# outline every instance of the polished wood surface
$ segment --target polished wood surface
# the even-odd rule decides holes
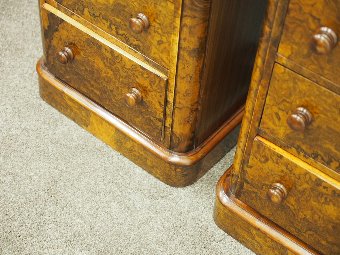
[[[238,112],[203,144],[195,150],[185,154],[177,153],[159,146],[137,130],[133,128],[71,87],[63,83],[48,71],[42,60],[37,63],[37,70],[39,75],[40,95],[45,101],[88,131],[131,160],[157,178],[169,185],[179,187],[187,186],[195,182],[202,176],[234,146],[236,141],[227,136],[240,122],[243,115],[243,111]]]
[[[324,254],[340,254],[340,249],[338,243],[340,235],[340,182],[335,181],[331,178],[314,168],[271,143],[261,138],[256,138],[253,147],[250,159],[248,164],[245,168],[244,185],[239,199],[295,236]],[[286,194],[281,200],[272,201],[272,197],[268,196],[268,191],[272,189],[275,183],[279,183],[284,187]]]
[[[338,67],[340,64],[340,49],[339,44],[331,39],[326,39],[323,35],[322,40],[319,36],[326,33],[321,31],[324,26],[332,30],[336,37],[340,35],[340,0],[291,0],[280,45],[279,53],[295,62],[299,65],[304,67],[334,82],[340,87],[340,80]],[[330,40],[329,45],[328,44],[327,40]]]
[[[138,14],[137,14],[136,18],[131,18],[129,22],[130,26],[130,30],[131,28],[133,32],[138,33],[138,34],[143,32],[148,29],[149,29],[150,25],[150,22],[148,18],[145,14],[141,13],[140,13]]]
[[[177,14],[175,8],[179,8],[180,1],[162,0],[142,0],[135,1],[115,0],[111,1],[99,0],[54,0],[58,3],[64,6],[107,32],[115,36],[125,43],[136,49],[146,55],[150,56],[152,59],[166,67],[169,68],[171,44],[174,33],[174,22]],[[147,17],[149,24],[149,29],[146,29],[138,16],[139,13],[143,13]],[[131,24],[130,19],[133,19],[132,28],[130,26]],[[137,34],[135,31],[141,29]]]
[[[128,1],[114,0],[109,3],[101,0],[92,1],[56,0],[40,0],[41,20],[43,30],[44,62],[48,71],[61,81],[81,93],[98,106],[103,108],[129,125],[161,148],[177,154],[183,154],[187,159],[194,152],[199,151],[200,155],[208,155],[210,139],[227,135],[224,127],[237,119],[234,115],[241,116],[250,77],[259,35],[260,27],[265,9],[265,1],[258,3],[247,0],[238,1],[210,0],[156,0]],[[231,63],[237,64],[241,68],[235,68]],[[229,31],[228,37],[224,31]]]
[[[321,54],[329,54],[336,46],[338,42],[338,37],[336,33],[330,28],[326,27],[320,27],[319,29],[313,37],[313,46],[316,53]]]
[[[283,184],[279,183],[272,183],[267,193],[269,200],[275,204],[282,204],[287,197],[288,193],[287,189]]]
[[[242,187],[244,174],[243,165],[248,161],[254,139],[258,133],[258,127],[262,117],[262,112],[266,97],[272,73],[272,69],[277,55],[277,49],[279,44],[282,31],[282,27],[287,9],[288,5],[288,1],[269,0],[266,12],[265,20],[263,24],[262,33],[251,80],[251,85],[248,94],[248,98],[246,104],[246,109],[238,142],[238,148],[235,154],[234,164],[235,166],[231,174],[231,189],[236,195]]]
[[[134,107],[141,103],[143,99],[142,93],[136,88],[132,88],[129,93],[126,94],[126,104],[130,107]]]
[[[170,143],[170,148],[175,151],[184,153],[191,150],[195,147],[195,130],[197,123],[198,114],[200,110],[199,100],[202,75],[204,68],[204,64],[207,39],[209,28],[209,23],[211,4],[211,0],[182,0],[182,14],[180,31],[179,36],[177,63],[177,70],[175,79],[176,83],[173,93],[174,93],[172,114],[173,118],[171,125],[172,133]],[[210,106],[201,106],[205,108]]]
[[[270,140],[277,139],[281,140],[285,145],[285,149],[297,156],[301,154],[321,163],[340,174],[340,135],[339,137],[340,129],[338,123],[340,123],[340,96],[323,88],[303,77],[279,65],[275,65],[260,127],[262,135]],[[291,116],[296,114],[296,109],[303,106],[310,114],[310,120],[306,120],[309,124],[305,126],[302,123],[301,131],[292,129],[289,121],[291,120]],[[295,126],[299,130],[297,122]]]
[[[65,64],[69,63],[73,61],[75,54],[74,56],[73,50],[69,47],[64,47],[63,49],[56,54],[57,59],[61,64]]]
[[[287,123],[291,129],[296,131],[303,132],[304,132],[309,125],[311,125],[311,124],[313,120],[313,116],[312,114],[307,108],[303,107],[297,107],[287,118]]]
[[[177,151],[185,152],[199,145],[203,141],[237,109],[244,103],[249,86],[251,73],[260,33],[260,25],[263,19],[266,0],[256,2],[247,0],[237,1],[230,1],[218,0],[209,2],[205,0],[190,0],[183,3],[183,12],[188,14],[183,17],[180,37],[177,82],[173,124],[172,126],[173,134],[171,142],[171,148]],[[200,89],[195,85],[200,83]]]
[[[166,90],[166,101],[164,117],[164,131],[162,143],[173,150],[184,153],[190,151],[198,146],[232,116],[234,112],[241,108],[245,100],[246,91],[249,85],[250,71],[254,55],[246,55],[239,58],[240,64],[247,63],[244,67],[244,71],[249,70],[247,74],[243,75],[240,82],[236,78],[231,82],[223,76],[231,76],[233,66],[229,65],[230,72],[221,71],[221,65],[225,60],[218,60],[231,58],[230,53],[219,57],[218,50],[213,51],[207,49],[207,40],[219,42],[219,50],[225,50],[224,43],[228,45],[228,53],[233,52],[232,48],[238,44],[243,45],[251,43],[253,54],[255,53],[258,31],[255,25],[261,22],[261,9],[250,17],[243,15],[245,22],[232,23],[232,19],[224,18],[220,19],[220,30],[213,29],[217,27],[214,12],[211,8],[212,2],[204,0],[190,0],[174,2],[175,10],[172,34],[172,44],[169,44],[171,57],[163,69],[161,61],[154,62],[151,54],[143,55],[143,51],[129,43],[125,44],[111,36],[92,24],[90,18],[76,11],[72,13],[73,8],[66,9],[63,3],[72,3],[68,1],[63,1],[45,0],[52,6],[61,13],[68,15],[65,19],[69,22],[69,17],[101,37],[97,39],[102,42],[102,38],[110,42],[110,47],[117,46],[114,50],[124,55],[123,51],[134,57],[133,61],[147,69],[165,76],[168,80]],[[219,14],[221,18],[231,12],[236,18],[238,12],[242,13],[242,8],[233,9],[233,6],[246,6],[246,2],[240,5],[235,1],[230,1],[229,7]],[[207,83],[203,77],[205,69],[214,62],[220,61],[219,68],[210,68],[209,76],[216,76],[214,81]],[[233,32],[232,27],[236,27],[239,32],[232,36],[220,38],[220,32],[226,28]],[[202,121],[200,111],[217,107],[213,114],[205,114],[206,121]],[[147,12],[143,12],[150,22],[150,27],[140,34],[147,33],[152,27],[152,19]],[[221,1],[213,7],[215,14],[218,6],[224,5],[225,1]],[[139,13],[130,17],[130,21],[137,18]],[[204,127],[205,122],[210,123],[210,128]],[[250,34],[243,37],[237,37],[238,34]],[[205,63],[205,59],[210,59],[210,63]],[[221,89],[221,93],[211,93]],[[205,134],[197,139],[199,133]],[[79,1],[79,5],[87,1]],[[45,29],[51,30],[51,27]],[[136,3],[128,3],[134,5]]]
[[[195,143],[199,144],[207,138],[230,114],[243,105],[247,95],[252,71],[259,40],[262,24],[267,4],[267,0],[254,1],[252,0],[232,1],[218,0],[212,3],[210,18],[209,34],[207,43],[206,56],[203,74],[202,85],[200,93],[200,104],[208,107],[202,107],[201,112],[198,117],[199,121],[196,128],[196,139]]]
[[[269,0],[261,38],[253,72],[246,108],[236,152],[234,165],[222,178],[217,187],[217,198],[215,206],[215,221],[221,228],[258,254],[338,254],[340,249],[339,240],[339,183],[340,179],[338,170],[339,106],[338,102],[340,93],[337,72],[337,65],[338,44],[336,39],[339,25],[332,27],[331,20],[338,19],[339,13],[337,1],[327,1]],[[310,28],[316,24],[314,30]]]
[[[235,197],[231,191],[231,180],[230,176],[234,166],[231,167],[220,179],[217,185],[216,194],[214,217],[216,224],[230,235],[242,243],[257,254],[274,255],[320,255],[320,254],[288,232],[281,228]]]
[[[44,31],[46,59],[46,66],[53,74],[85,95],[92,100],[118,116],[128,123],[144,132],[157,141],[161,141],[163,137],[164,127],[163,120],[166,96],[167,79],[149,71],[129,59],[125,56],[116,52],[109,47],[102,44],[86,33],[81,31],[74,26],[51,13],[48,16],[48,22],[49,26]],[[132,108],[126,106],[126,95],[134,88],[138,89],[143,95],[143,99],[136,107]],[[74,60],[64,65],[59,62],[59,50],[65,47],[71,48],[74,52]]]

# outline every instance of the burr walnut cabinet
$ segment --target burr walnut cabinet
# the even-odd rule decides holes
[[[40,94],[43,99],[68,117],[161,180],[170,185],[181,186],[189,185],[200,177],[225,154],[228,148],[228,134],[241,120],[256,52],[266,5],[265,1],[240,0],[141,0],[137,1],[113,0],[39,0],[44,54],[36,67],[40,78]]]
[[[214,217],[217,224],[224,230],[258,254],[340,254],[340,85],[339,75],[340,69],[340,46],[337,39],[340,34],[340,0],[269,0],[262,34],[253,72],[252,80],[234,164],[218,182]]]

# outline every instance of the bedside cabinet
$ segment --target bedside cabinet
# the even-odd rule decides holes
[[[257,57],[234,164],[221,179],[217,186],[217,198],[215,208],[215,221],[224,230],[258,254],[340,254],[340,89],[340,80],[338,74],[340,70],[340,46],[338,41],[340,34],[340,0],[334,0],[303,0],[277,1],[271,0],[268,6],[266,19]]]
[[[40,94],[44,100],[100,139],[167,184],[174,186],[185,186],[194,182],[226,154],[228,141],[227,134],[240,123],[243,113],[243,106],[246,98],[267,1],[237,0],[228,1],[220,0],[148,0],[134,1],[114,0],[110,1],[96,0],[39,0],[40,10],[44,55],[37,65],[40,81]]]

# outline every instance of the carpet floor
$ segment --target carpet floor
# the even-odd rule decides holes
[[[162,183],[85,131],[45,103],[39,98],[37,75],[35,71],[36,61],[42,54],[38,6],[38,1],[9,0],[0,2],[0,174],[0,255],[28,254],[69,255],[112,254],[233,254],[247,255],[254,254],[218,228],[212,218],[215,195],[215,186],[219,178],[230,165],[234,154],[234,149],[207,174],[195,184],[186,188],[172,188]]]

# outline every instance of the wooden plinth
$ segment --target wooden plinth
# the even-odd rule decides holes
[[[261,215],[251,208],[233,196],[230,191],[230,176],[233,166],[221,177],[217,185],[216,194],[216,199],[214,213],[214,219],[217,225],[223,230],[246,246],[257,254],[269,255],[288,255],[293,254],[314,255],[319,254],[311,249],[311,248]]]
[[[151,174],[168,185],[172,186],[181,187],[189,185],[193,183],[201,177],[231,149],[230,147],[227,135],[241,122],[243,114],[243,108],[239,111],[216,132],[210,137],[200,146],[193,151],[186,153],[178,153],[168,150],[160,145],[155,143],[142,134],[125,123],[115,116],[56,78],[45,67],[41,59],[37,65],[37,71],[39,76],[40,94],[45,101],[92,134],[106,143],[114,149],[118,151]]]

